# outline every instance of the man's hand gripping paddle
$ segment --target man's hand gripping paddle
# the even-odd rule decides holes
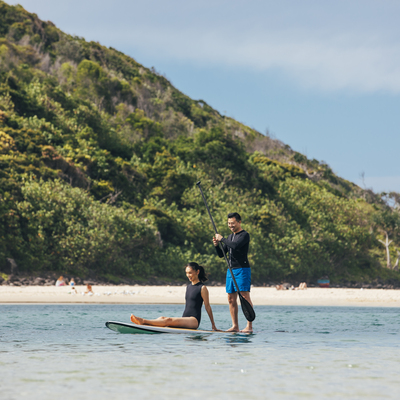
[[[233,280],[235,286],[240,299],[241,307],[244,315],[247,320],[251,322],[255,319],[256,316],[253,308],[249,302],[243,297],[240,291],[229,262],[225,252],[224,251],[221,242],[218,243],[224,255],[225,260],[227,264]],[[216,235],[218,233],[214,222],[212,217],[200,184],[200,180],[196,185],[197,185],[200,191],[211,221],[214,229]]]

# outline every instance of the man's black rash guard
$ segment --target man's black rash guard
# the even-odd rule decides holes
[[[235,234],[231,234],[226,238],[221,239],[223,249],[226,254],[229,254],[231,269],[245,268],[250,268],[247,256],[249,247],[250,237],[249,233],[243,230]],[[219,245],[216,248],[217,253],[220,258],[225,257]]]

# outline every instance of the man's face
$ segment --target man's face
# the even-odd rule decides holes
[[[234,233],[236,233],[240,231],[241,229],[241,221],[237,221],[236,218],[228,218],[228,226],[230,230]]]

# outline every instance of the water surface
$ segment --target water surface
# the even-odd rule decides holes
[[[129,322],[129,313],[151,318],[162,316],[180,316],[183,310],[182,305],[0,305],[0,399],[57,399],[66,397],[76,399],[201,399],[297,399],[301,398],[320,399],[398,399],[400,391],[400,310],[396,308],[312,307],[270,306],[256,306],[255,335],[127,335],[115,333],[103,325],[108,320]],[[213,306],[217,328],[229,328],[230,317],[227,306]],[[204,311],[201,329],[210,329],[208,318]],[[241,327],[245,327],[245,319],[240,315]]]

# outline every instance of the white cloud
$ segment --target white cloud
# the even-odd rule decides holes
[[[115,47],[134,56],[136,51],[146,52],[157,62],[157,57],[168,58],[173,62],[177,61],[222,67],[243,68],[249,71],[272,71],[284,74],[299,85],[324,90],[347,90],[359,92],[370,92],[383,91],[396,94],[400,93],[400,27],[398,20],[400,2],[392,0],[323,0],[279,0],[254,0],[250,2],[242,0],[204,0],[200,3],[183,0],[150,0],[146,1],[130,0],[70,0],[61,4],[52,0],[18,0],[44,19],[51,19],[68,32]]]
[[[209,65],[246,68],[261,71],[273,70],[282,72],[297,82],[301,86],[317,88],[324,90],[338,90],[347,89],[362,92],[384,91],[394,93],[400,93],[400,43],[388,43],[383,39],[361,37],[352,33],[342,34],[338,37],[319,38],[317,34],[292,31],[288,32],[273,31],[261,32],[248,30],[244,33],[233,32],[217,29],[209,30],[205,33],[197,29],[186,29],[183,35],[180,30],[149,28],[141,26],[131,30],[131,39],[140,38],[131,42],[134,48],[138,48],[151,54],[172,59]]]

